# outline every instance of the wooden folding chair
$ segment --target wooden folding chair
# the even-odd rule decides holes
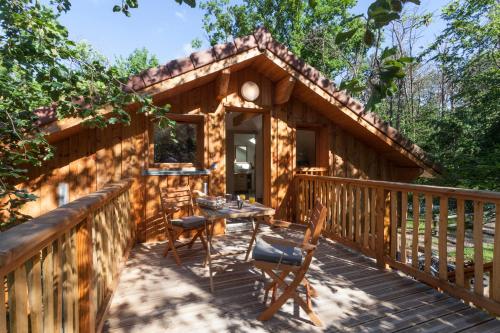
[[[311,297],[316,297],[316,292],[312,287],[306,277],[306,275],[316,249],[321,232],[326,219],[327,209],[318,199],[315,205],[311,212],[309,220],[305,224],[301,224],[279,221],[275,221],[272,225],[304,231],[304,238],[302,243],[264,235],[257,242],[254,248],[253,253],[254,265],[271,277],[272,281],[265,286],[265,293],[264,302],[267,303],[268,293],[272,289],[272,298],[269,307],[262,313],[258,317],[259,320],[268,320],[283,306],[288,299],[293,298],[296,303],[308,314],[312,322],[318,326],[322,326],[322,322],[312,309]],[[306,300],[302,299],[297,292],[297,288],[301,285],[305,286]],[[292,279],[290,283],[284,280],[292,273]],[[276,297],[279,289],[284,289],[279,297]]]
[[[189,186],[182,186],[173,188],[160,188],[160,198],[163,215],[166,227],[166,233],[168,241],[164,253],[166,257],[171,249],[177,265],[181,265],[181,261],[177,252],[177,248],[184,246],[192,247],[198,237],[202,243],[204,249],[207,250],[207,242],[203,235],[205,228],[205,217],[195,215],[194,206],[190,188]],[[183,232],[194,233],[190,241],[176,244],[179,237]],[[181,210],[187,210],[188,216],[177,218],[173,218],[173,214]]]

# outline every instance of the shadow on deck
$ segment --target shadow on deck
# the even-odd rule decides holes
[[[164,243],[139,245],[135,247],[121,275],[119,284],[113,297],[104,327],[105,332],[147,333],[158,332],[369,332],[377,331],[390,332],[396,331],[455,332],[500,332],[500,322],[479,309],[472,308],[456,299],[438,292],[426,285],[394,272],[377,269],[374,261],[329,240],[322,240],[309,272],[309,279],[319,293],[319,297],[313,300],[314,308],[325,324],[321,329],[311,325],[306,316],[291,301],[269,322],[261,322],[255,319],[263,309],[262,275],[249,264],[231,257],[214,260],[214,264],[218,270],[214,277],[215,294],[209,292],[208,270],[203,267],[203,253],[199,244],[191,251],[182,247],[180,254],[184,267],[177,266],[171,256],[163,258]],[[248,244],[250,232],[239,231],[214,239],[214,247],[221,250],[242,249]]]

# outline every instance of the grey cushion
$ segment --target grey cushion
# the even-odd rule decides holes
[[[270,262],[275,263],[281,263],[283,264],[300,266],[302,262],[302,254],[301,249],[297,247],[289,246],[278,244],[271,244],[261,239],[258,239],[253,250],[252,256],[254,260],[258,260]]]
[[[205,221],[205,217],[201,216],[187,216],[189,217],[184,217],[177,219],[172,219],[171,221],[172,225],[182,227],[186,229],[191,229],[198,228],[204,226]]]

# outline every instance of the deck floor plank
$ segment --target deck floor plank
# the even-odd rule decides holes
[[[288,302],[269,322],[261,322],[255,319],[264,309],[262,287],[264,279],[261,274],[249,264],[232,258],[220,258],[215,261],[215,294],[209,292],[208,270],[203,266],[203,253],[198,244],[191,250],[182,247],[179,252],[184,266],[177,266],[171,257],[163,258],[164,243],[138,245],[134,248],[121,275],[118,287],[114,294],[104,327],[104,332],[128,333],[181,332],[379,332],[405,331],[414,332],[433,330],[450,332],[462,330],[469,332],[491,332],[500,331],[500,321],[449,296],[396,272],[379,270],[373,260],[331,241],[322,240],[309,272],[309,279],[320,295],[313,302],[313,306],[325,324],[323,328],[314,327],[303,312],[298,310],[293,302]],[[214,239],[215,248],[230,251],[245,248],[251,234],[247,232],[236,232]]]

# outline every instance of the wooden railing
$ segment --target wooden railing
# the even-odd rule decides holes
[[[135,240],[135,226],[129,217],[130,207],[129,196],[130,180],[125,180],[106,186],[101,190],[62,206],[48,213],[0,234],[0,333],[28,332],[95,332],[102,328],[103,316],[118,276],[119,270]]]
[[[309,175],[326,176],[328,172],[328,168],[324,167],[297,167],[296,169],[296,173],[302,175]]]
[[[377,263],[382,267],[390,266],[434,287],[482,308],[496,315],[500,315],[500,193],[494,192],[356,179],[302,175],[296,175],[295,180],[295,218],[303,222],[317,197],[329,208],[324,234],[331,238],[377,259]]]

